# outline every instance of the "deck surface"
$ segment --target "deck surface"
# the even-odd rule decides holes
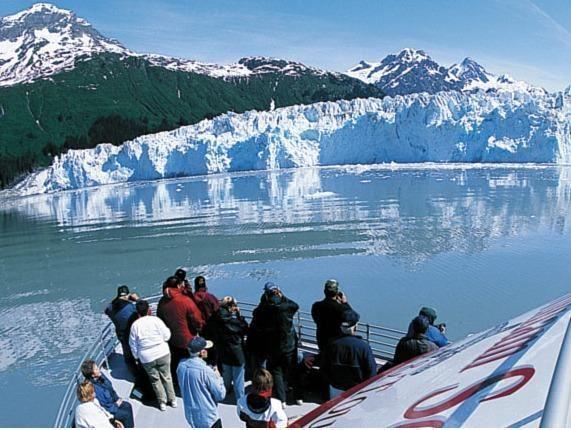
[[[167,406],[167,410],[163,412],[154,406],[145,405],[135,398],[130,397],[134,384],[134,380],[123,359],[120,343],[116,349],[108,358],[109,369],[102,368],[102,372],[109,378],[120,397],[127,400],[132,404],[136,428],[174,428],[189,427],[184,415],[184,408],[182,398],[177,396],[178,408],[172,408]],[[220,403],[218,407],[219,413],[223,426],[237,428],[245,427],[244,423],[238,418],[233,393],[231,393],[226,403]],[[285,412],[291,421],[304,415],[319,405],[315,403],[305,403],[301,405],[287,405]]]

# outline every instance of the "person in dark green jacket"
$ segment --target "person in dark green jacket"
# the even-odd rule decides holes
[[[222,374],[227,394],[233,384],[234,391],[237,402],[245,393],[245,364],[244,339],[248,329],[248,324],[243,316],[241,316],[239,308],[235,299],[231,296],[227,296],[222,299],[220,307],[215,315],[216,339],[218,346],[219,359],[222,365]]]

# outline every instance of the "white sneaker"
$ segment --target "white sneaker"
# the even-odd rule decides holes
[[[177,408],[178,404],[177,405],[177,401],[176,399],[170,402],[170,406],[173,408]]]
[[[305,403],[303,401],[302,399],[298,399],[295,401],[296,405],[301,406]]]
[[[282,406],[284,410],[285,409],[287,405],[286,402],[282,402]]]
[[[164,403],[160,403],[159,405],[159,409],[162,411],[166,411],[166,404]]]

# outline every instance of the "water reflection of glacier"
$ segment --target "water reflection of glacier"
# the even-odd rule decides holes
[[[79,233],[111,228],[152,226],[156,228],[182,227],[186,232],[223,230],[232,234],[260,234],[311,231],[328,231],[329,235],[316,236],[324,243],[312,243],[313,247],[344,242],[363,252],[409,258],[413,261],[421,261],[437,253],[448,251],[476,252],[482,250],[496,237],[518,235],[542,229],[557,233],[568,233],[571,196],[571,170],[562,166],[532,169],[503,168],[493,169],[412,169],[395,172],[387,169],[307,169],[249,174],[221,175],[172,181],[111,186],[21,199],[17,201],[17,210],[30,217],[56,220],[60,227]],[[243,249],[236,249],[235,254],[244,253]]]

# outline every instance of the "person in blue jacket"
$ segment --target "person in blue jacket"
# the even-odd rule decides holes
[[[124,285],[118,287],[116,298],[109,304],[105,310],[105,314],[111,319],[115,327],[117,337],[121,343],[123,351],[123,356],[126,363],[133,372],[136,367],[135,361],[132,355],[129,344],[129,320],[132,315],[137,313],[136,312],[135,304],[139,297],[136,293],[130,293],[128,286]]]
[[[92,383],[95,390],[95,396],[103,408],[112,415],[114,419],[121,421],[125,428],[134,428],[134,418],[131,404],[118,396],[111,383],[101,372],[96,363],[92,360],[88,359],[81,364],[81,371],[86,380]]]
[[[189,342],[188,349],[191,357],[180,362],[177,369],[177,373],[184,406],[186,420],[192,428],[221,428],[222,424],[217,407],[218,403],[226,397],[226,391],[223,380],[217,368],[210,367],[205,360],[208,354],[207,350],[213,346],[213,342],[207,340],[197,335]]]
[[[450,343],[443,331],[434,325],[437,318],[437,313],[436,309],[429,307],[422,307],[419,312],[419,316],[423,316],[427,318],[429,322],[429,326],[427,331],[425,335],[429,341],[435,343],[438,347],[442,347]],[[413,336],[412,321],[408,329],[407,336],[409,337]]]

